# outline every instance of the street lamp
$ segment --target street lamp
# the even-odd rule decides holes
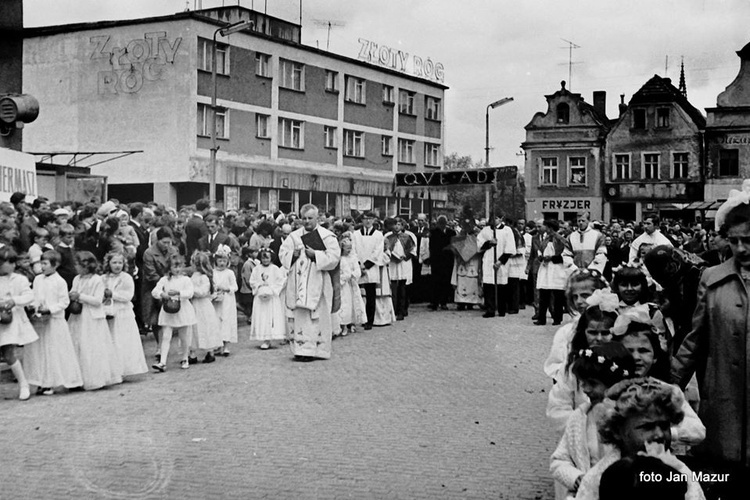
[[[491,108],[493,109],[508,103],[514,100],[513,97],[505,97],[488,105],[486,109],[486,145],[485,150],[486,154],[485,159],[485,166],[490,167],[490,159],[489,128],[489,111]]]
[[[212,140],[210,154],[210,185],[209,192],[210,204],[213,208],[216,202],[216,173],[217,169],[216,162],[216,156],[218,148],[216,135],[217,119],[217,43],[216,41],[218,33],[223,37],[251,27],[254,23],[248,20],[244,20],[218,29],[213,33],[212,58],[212,86],[213,90],[211,104],[212,122],[211,138]]]
[[[485,194],[486,216],[487,220],[491,223],[492,227],[493,237],[496,241],[496,230],[497,224],[494,215],[494,196],[491,196],[491,192],[494,194],[497,181],[496,178],[491,187],[487,189]],[[486,129],[485,166],[489,168],[490,164],[489,158],[490,156],[489,131],[489,110],[503,105],[514,100],[512,97],[505,97],[488,105],[486,109]],[[494,284],[494,305],[495,311],[499,311],[498,306],[498,294],[497,271],[493,272]],[[497,263],[497,245],[493,245],[493,262]],[[491,219],[491,213],[493,216]]]
[[[503,105],[512,101],[513,101],[513,97],[505,97],[488,105],[486,109],[486,127],[485,162],[485,167],[490,167],[490,154],[489,131],[489,110]],[[490,189],[487,189],[485,195],[486,217],[489,221],[490,213]]]

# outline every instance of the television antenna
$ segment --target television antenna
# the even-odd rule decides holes
[[[315,26],[325,28],[327,29],[327,36],[326,51],[329,51],[330,43],[330,39],[331,29],[334,27],[345,27],[347,23],[340,21],[328,20],[314,19],[313,22]]]
[[[571,41],[561,38],[561,40],[567,43],[569,47],[562,47],[568,49],[569,53],[569,57],[568,66],[569,70],[568,85],[568,89],[572,91],[572,68],[573,64],[580,64],[580,62],[573,62],[572,57],[573,49],[581,48],[582,47]]]

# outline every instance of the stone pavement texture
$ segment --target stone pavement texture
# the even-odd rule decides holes
[[[263,352],[247,339],[249,328],[244,327],[230,357],[180,370],[176,357],[171,357],[166,373],[152,373],[100,391],[64,393],[18,401],[16,387],[5,372],[0,388],[0,499],[60,499],[67,498],[152,499],[264,498],[275,499],[553,499],[548,459],[557,441],[544,416],[549,383],[541,371],[555,328],[531,326],[530,309],[506,318],[482,319],[479,312],[431,311],[415,305],[410,316],[394,325],[359,332],[334,342],[332,359],[307,363],[293,362],[287,346]],[[151,363],[155,347],[152,338],[143,342]]]

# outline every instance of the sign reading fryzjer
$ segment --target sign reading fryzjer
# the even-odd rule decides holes
[[[517,175],[517,166],[505,166],[507,167],[482,168],[463,170],[448,170],[432,172],[397,173],[395,179],[395,187],[417,187],[436,186],[459,185],[474,185],[491,184],[497,181],[502,181],[515,180]]]
[[[37,184],[35,162],[35,158],[30,155],[13,150],[4,148],[0,148],[0,201],[9,201],[11,196],[15,192],[22,192],[31,197],[37,197]]]

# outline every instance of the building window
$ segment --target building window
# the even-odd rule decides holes
[[[303,140],[303,122],[295,120],[283,118],[279,118],[279,146],[290,148],[301,149],[304,147]]]
[[[556,119],[557,123],[565,124],[569,123],[569,107],[567,103],[559,103],[556,108]]]
[[[270,116],[262,114],[256,114],[256,137],[265,139],[270,138],[269,122]]]
[[[643,153],[643,172],[642,179],[658,179],[659,177],[660,153]]]
[[[304,91],[304,65],[290,60],[280,59],[280,86],[284,88],[300,91]]]
[[[285,213],[290,213],[294,211],[294,191],[287,189],[280,189],[278,196],[278,209]]]
[[[229,110],[226,108],[216,107],[216,137],[220,139],[229,139]]]
[[[352,102],[360,104],[365,104],[365,98],[366,94],[365,85],[365,80],[351,76],[346,76],[345,85],[345,97],[346,101]]]
[[[656,128],[668,128],[670,125],[670,108],[657,108],[656,113]]]
[[[199,39],[198,48],[198,68],[205,71],[213,72],[212,65],[212,59],[213,55],[212,46],[212,41],[209,40]],[[225,75],[229,75],[229,45],[217,43],[217,74]]]
[[[569,160],[569,168],[570,174],[569,185],[574,186],[585,186],[587,182],[586,175],[586,157],[571,157]]]
[[[399,111],[401,114],[405,114],[414,115],[414,103],[415,93],[405,90],[400,90],[399,95]]]
[[[615,154],[614,159],[613,180],[627,180],[631,178],[630,154]]]
[[[266,77],[270,77],[269,65],[270,61],[270,55],[258,52],[257,51],[255,59],[255,71],[257,76]]]
[[[381,154],[384,156],[393,156],[392,149],[392,136],[382,135],[381,138]]]
[[[719,171],[718,175],[721,177],[739,177],[739,149],[719,149]]]
[[[440,167],[440,145],[438,144],[425,143],[425,166]]]
[[[364,132],[349,130],[344,130],[344,156],[360,157],[364,157]]]
[[[337,147],[336,134],[336,127],[324,126],[324,144],[326,148],[331,148],[335,149]]]
[[[689,153],[685,152],[680,152],[678,153],[673,153],[672,158],[673,170],[672,174],[673,178],[688,178]]]
[[[204,104],[198,104],[197,111],[197,135],[202,136],[209,136],[209,132],[210,128],[208,125],[208,121],[210,117],[209,106]]]
[[[402,163],[415,163],[414,158],[414,149],[415,141],[403,139],[398,139],[398,161]]]
[[[646,129],[646,110],[642,108],[634,108],[633,111],[633,129]]]
[[[440,120],[440,99],[426,95],[425,100],[425,118],[432,120]]]
[[[558,185],[558,160],[555,156],[551,158],[541,158],[541,185]]]
[[[394,87],[387,85],[383,85],[383,102],[389,104],[394,104]]]
[[[326,70],[325,75],[325,90],[330,92],[334,92],[338,90],[337,85],[338,77],[338,73],[330,70]]]

